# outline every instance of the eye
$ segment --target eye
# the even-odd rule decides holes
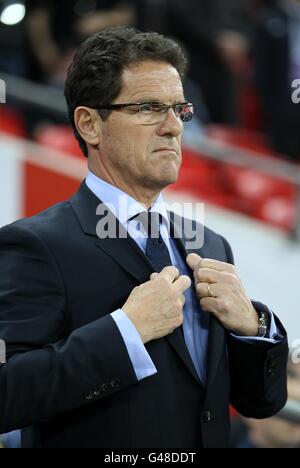
[[[143,113],[144,114],[156,112],[160,112],[163,110],[163,106],[159,103],[144,103],[139,105],[139,111]]]
[[[177,104],[175,107],[175,112],[177,116],[178,114],[178,116],[183,114],[185,110],[186,105],[184,104]]]
[[[142,103],[144,104],[140,104],[139,109],[139,111],[146,114],[146,113],[150,113],[153,112],[153,104],[149,103]]]

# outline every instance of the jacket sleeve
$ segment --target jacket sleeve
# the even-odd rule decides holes
[[[137,379],[122,337],[112,317],[109,315],[74,331],[67,337],[65,330],[65,320],[66,298],[63,281],[54,256],[44,242],[31,229],[21,227],[19,223],[0,229],[0,339],[6,343],[6,363],[0,364],[0,432],[7,432],[49,419],[58,414],[86,405],[115,393],[137,383]]]
[[[228,332],[227,337],[227,345],[230,371],[231,387],[231,403],[239,413],[245,416],[259,419],[271,417],[280,411],[285,404],[287,399],[287,368],[288,350],[287,335],[283,326],[277,317],[275,317],[277,329],[280,335],[280,339],[275,345],[269,342],[261,341],[251,343],[237,340],[232,337]],[[228,262],[232,264],[234,263],[232,251],[230,246],[227,241],[223,239],[227,255]],[[263,304],[255,303],[255,306],[266,308]]]

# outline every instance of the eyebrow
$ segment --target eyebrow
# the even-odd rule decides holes
[[[138,99],[138,97],[135,102],[138,103],[160,103],[164,104],[165,102],[156,98],[142,98]],[[184,96],[183,100],[179,99],[172,102],[174,104],[178,104],[182,103],[187,102],[187,101]]]

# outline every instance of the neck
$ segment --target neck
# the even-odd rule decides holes
[[[107,183],[117,188],[131,197],[146,208],[148,211],[157,199],[161,191],[160,189],[153,189],[140,186],[127,183],[125,180],[122,180],[112,176],[112,175],[97,171],[89,163],[89,169],[93,174],[101,179]]]
[[[149,189],[148,190],[142,187],[130,187],[125,184],[120,183],[120,184],[111,184],[115,186],[130,196],[139,203],[144,206],[147,210],[150,209],[157,199],[159,195],[160,191],[161,190],[157,191],[158,190],[153,191]],[[105,182],[112,183],[108,181],[107,181]]]

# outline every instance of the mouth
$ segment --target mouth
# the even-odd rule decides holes
[[[174,153],[172,154],[177,155],[177,151],[173,148],[161,147],[163,148],[159,148],[153,152],[158,153],[169,153],[167,154]]]

